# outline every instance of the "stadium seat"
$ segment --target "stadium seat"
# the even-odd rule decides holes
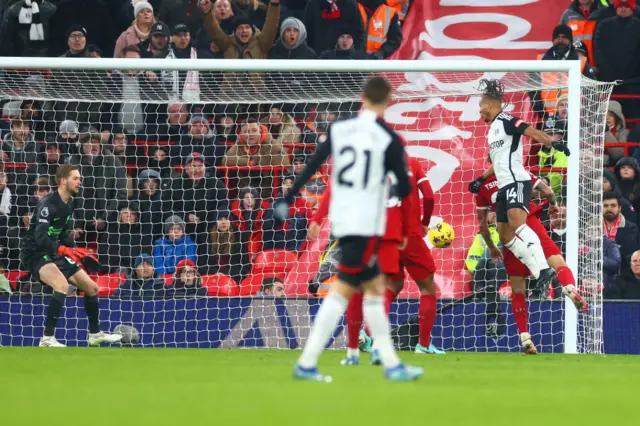
[[[294,267],[297,261],[297,254],[294,252],[283,250],[267,250],[258,254],[253,263],[252,273],[267,273],[288,272]]]
[[[256,273],[246,278],[241,282],[240,287],[239,296],[252,296],[256,294],[260,291],[262,283],[265,278],[274,276],[280,279],[284,282],[285,278],[284,273]]]
[[[13,290],[16,290],[17,281],[24,276],[28,274],[27,272],[23,271],[5,271],[5,276],[8,280]]]
[[[126,278],[126,274],[108,274],[106,275],[100,275],[96,278],[96,282],[99,288],[99,296],[111,296],[115,290]]]
[[[203,287],[206,287],[210,296],[235,296],[239,295],[239,288],[234,279],[224,274],[214,274],[210,275],[206,275],[202,276],[202,283]]]

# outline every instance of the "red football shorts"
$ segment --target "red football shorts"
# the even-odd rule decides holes
[[[404,250],[400,251],[400,266],[397,274],[391,276],[391,280],[403,280],[405,276],[404,270],[406,269],[410,277],[417,281],[422,280],[435,273],[436,269],[435,263],[426,242],[419,236],[415,235],[411,235],[408,239],[407,245]]]
[[[539,238],[546,258],[556,255],[562,255],[561,251],[549,235],[546,229],[537,216],[529,216],[526,223],[536,234]],[[528,268],[517,259],[509,249],[503,249],[503,255],[505,268],[508,275],[518,277],[525,277],[530,275]]]
[[[400,270],[400,258],[399,243],[392,241],[384,241],[384,240],[379,243],[377,255],[378,257],[378,264],[381,273],[390,276],[397,275]]]

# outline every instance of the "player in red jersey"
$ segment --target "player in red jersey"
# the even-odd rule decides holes
[[[516,258],[510,250],[505,250],[501,253],[493,242],[488,227],[487,214],[490,210],[494,210],[498,187],[495,175],[483,182],[475,198],[478,220],[480,224],[480,231],[487,246],[494,263],[504,262],[505,268],[512,284],[512,309],[521,338],[525,352],[533,354],[537,352],[528,332],[527,305],[524,297],[526,289],[525,278],[531,274],[526,266]],[[563,294],[573,302],[577,309],[584,312],[588,309],[585,299],[575,289],[575,279],[573,274],[566,264],[560,250],[547,232],[539,218],[545,203],[550,205],[549,211],[550,215],[556,215],[558,211],[553,190],[541,180],[532,175],[533,189],[538,190],[547,200],[539,205],[531,201],[529,207],[529,215],[526,223],[536,234],[540,240],[547,261],[550,267],[556,271],[559,281],[563,288]],[[546,288],[549,282],[539,283]]]
[[[435,322],[437,306],[436,291],[436,286],[433,279],[436,268],[434,260],[424,239],[430,222],[434,207],[434,200],[433,191],[424,171],[418,159],[413,157],[408,157],[407,162],[408,172],[411,183],[411,194],[404,200],[410,211],[408,218],[408,237],[406,246],[400,253],[400,266],[398,274],[390,274],[390,282],[385,294],[387,313],[391,304],[399,292],[403,289],[405,277],[405,269],[418,286],[420,291],[420,298],[418,315],[419,323],[419,342],[415,349],[416,353],[443,354],[445,352],[437,348],[431,343],[431,333]],[[420,199],[420,193],[422,193],[422,210]]]

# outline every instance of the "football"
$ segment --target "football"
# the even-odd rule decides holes
[[[440,248],[445,248],[449,246],[453,241],[455,237],[455,232],[451,225],[445,222],[440,222],[429,229],[428,233],[428,237],[433,246]]]

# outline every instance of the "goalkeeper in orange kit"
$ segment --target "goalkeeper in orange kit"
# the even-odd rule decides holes
[[[84,306],[89,324],[89,333],[88,342],[90,346],[97,346],[101,343],[115,343],[122,339],[121,335],[100,332],[99,321],[98,286],[79,265],[92,257],[85,248],[77,248],[68,233],[74,210],[73,195],[77,194],[81,185],[81,176],[77,166],[63,165],[57,169],[56,178],[59,188],[41,199],[37,204],[35,212],[29,228],[20,245],[21,251],[20,255],[22,268],[30,272],[33,280],[39,280],[54,289],[47,311],[44,334],[38,346],[45,347],[64,347],[65,345],[57,341],[54,334],[56,325],[69,289],[69,282],[84,292]]]

